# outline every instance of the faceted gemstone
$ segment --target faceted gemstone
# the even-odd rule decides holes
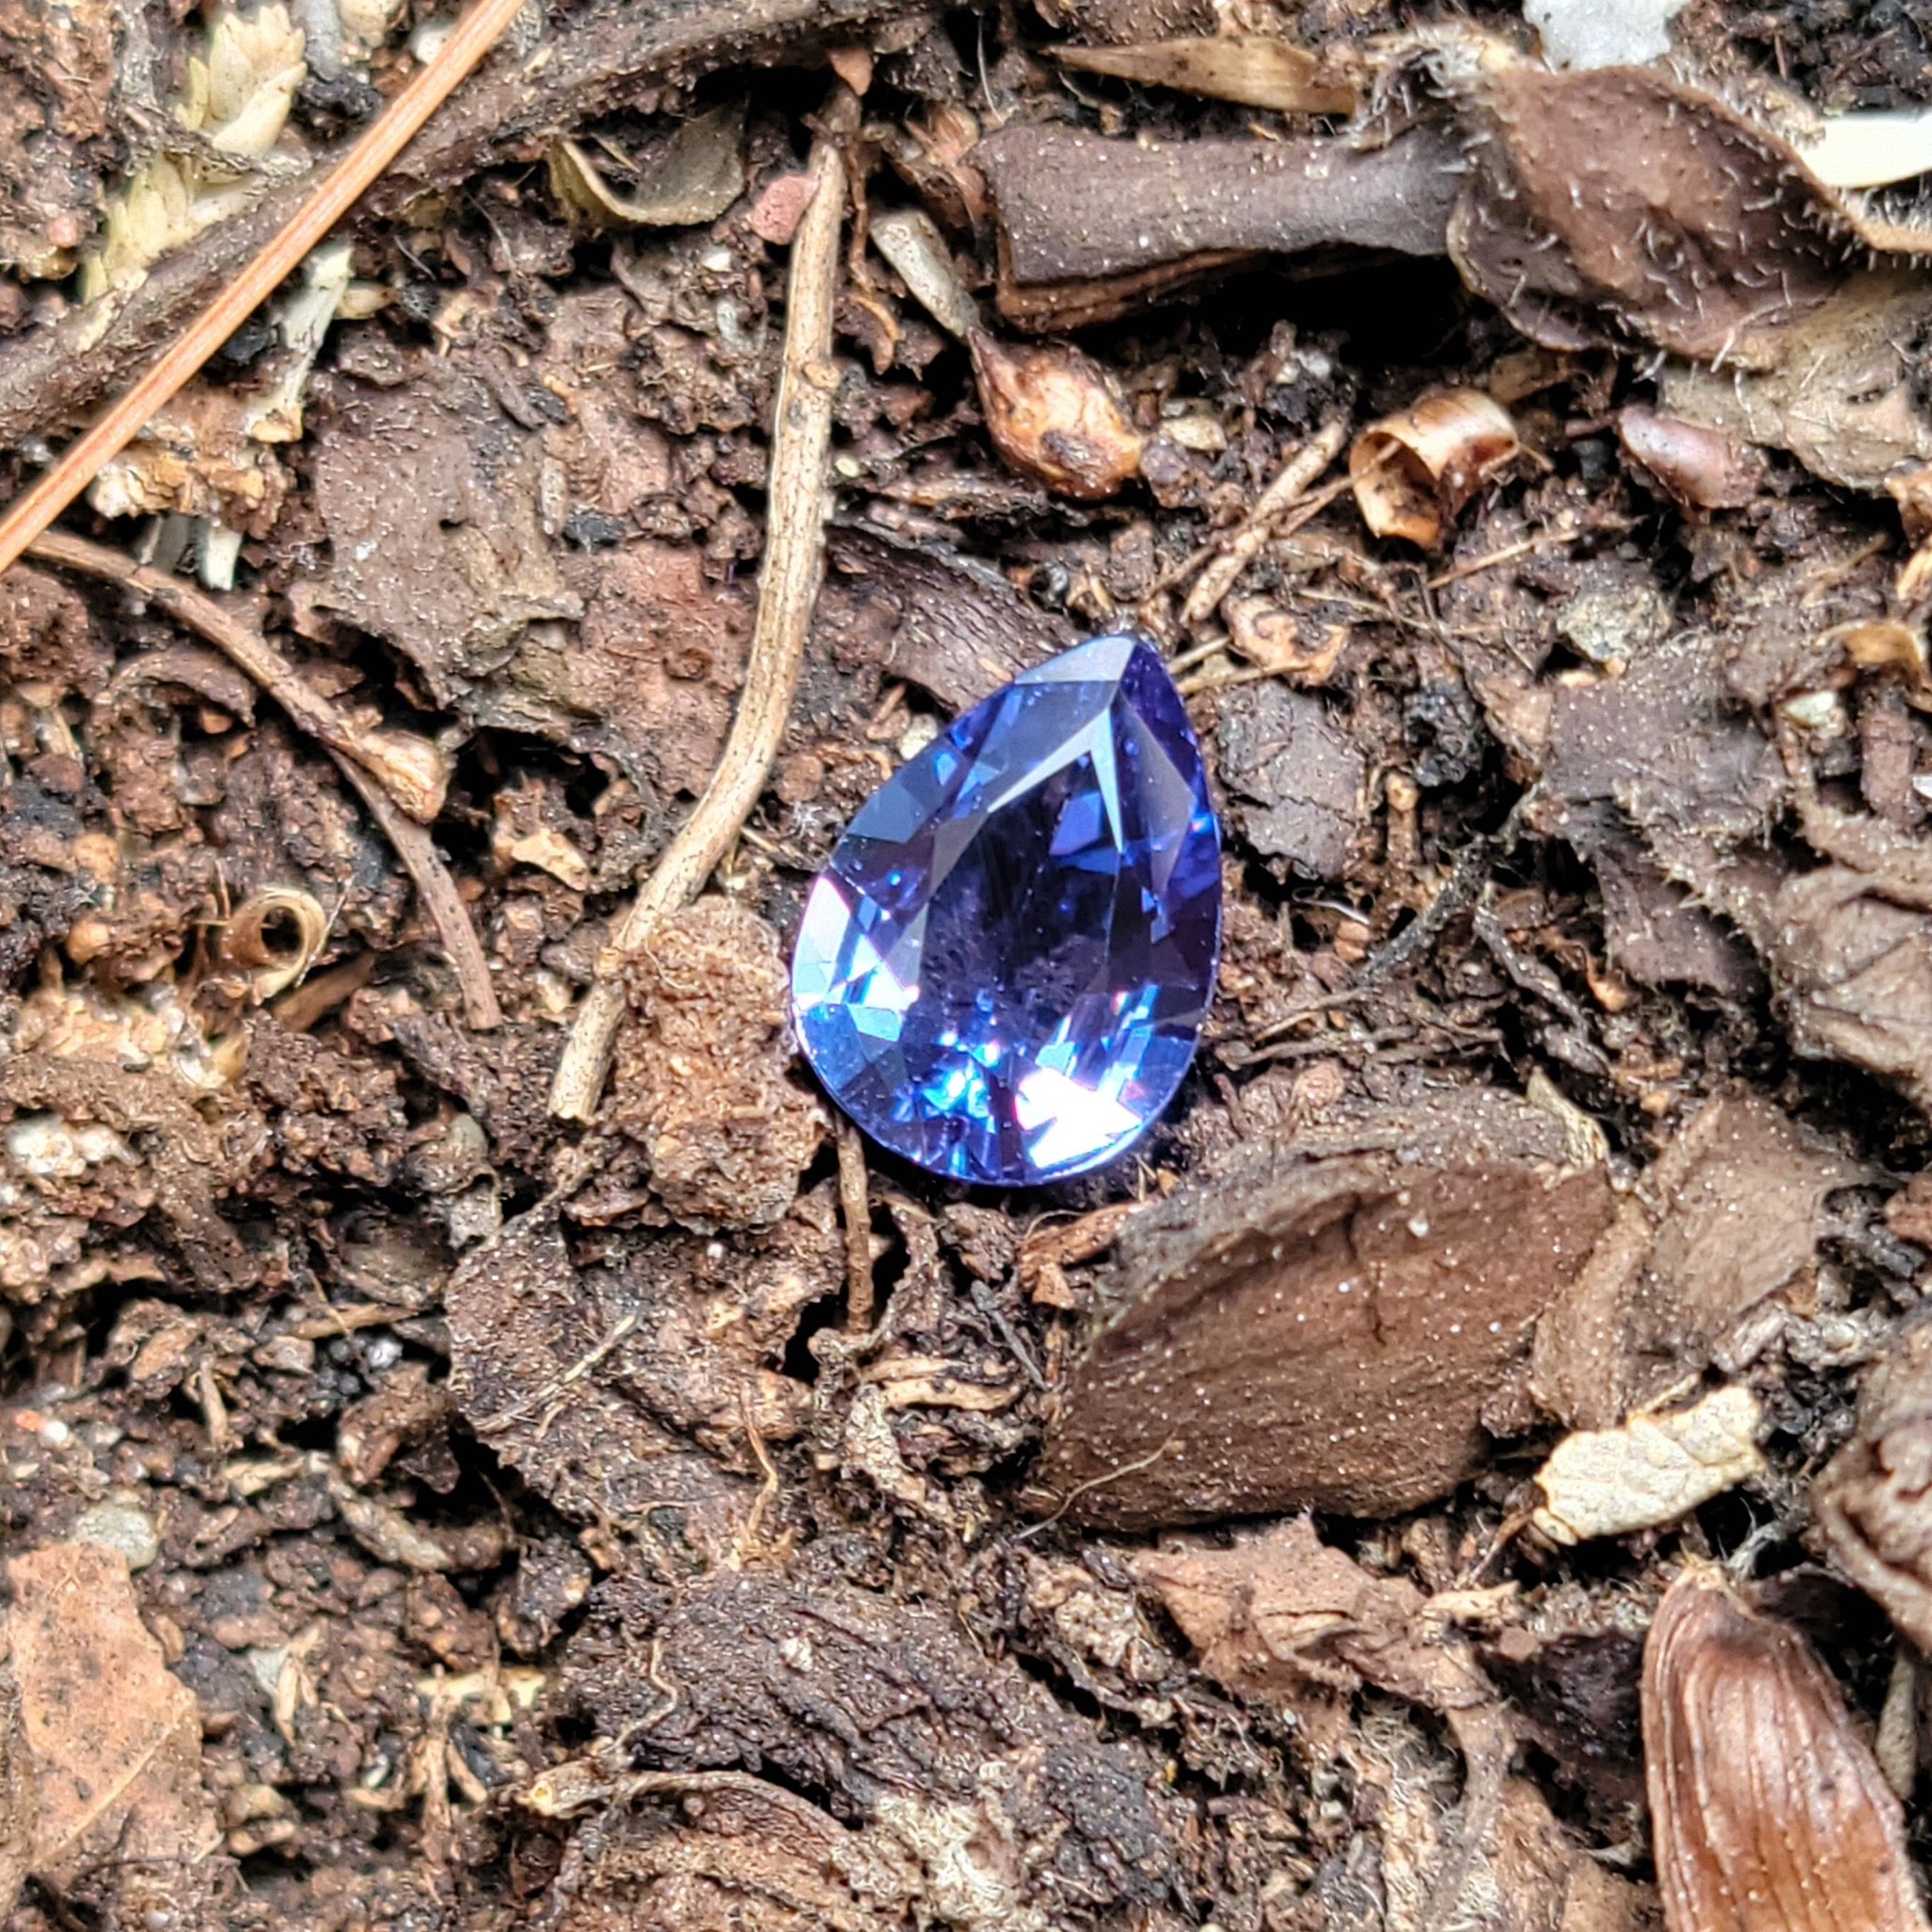
[[[1013,1186],[1079,1173],[1122,1153],[1172,1099],[1189,1066],[1214,985],[1221,921],[1220,844],[1198,745],[1173,681],[1149,645],[1130,636],[1105,636],[1076,647],[1024,675],[968,712],[881,787],[855,817],[808,901],[792,966],[793,1020],[807,1058],[837,1102],[876,1141],[929,1171],[963,1180]]]

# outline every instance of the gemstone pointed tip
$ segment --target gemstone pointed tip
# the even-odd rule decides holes
[[[937,1174],[1012,1187],[1097,1168],[1125,1151],[1172,1100],[1187,1072],[1213,990],[1221,924],[1220,841],[1198,745],[1171,676],[1143,639],[1118,634],[1091,640],[1025,674],[966,713],[881,787],[857,816],[809,895],[792,963],[793,1018],[804,1055],[834,1100],[879,1144]]]

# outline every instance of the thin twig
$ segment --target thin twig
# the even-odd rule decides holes
[[[432,59],[405,86],[291,220],[140,378],[67,451],[54,467],[0,518],[0,573],[11,567],[30,543],[88,487],[97,474],[184,385],[350,209],[490,49],[524,5],[524,0],[476,0]]]
[[[401,812],[391,798],[361,769],[338,753],[330,753],[389,840],[432,919],[462,994],[467,1021],[473,1030],[492,1031],[504,1021],[487,961],[466,906],[427,829]]]
[[[1179,621],[1183,629],[1192,629],[1214,611],[1257,554],[1276,532],[1277,524],[1300,500],[1345,445],[1349,429],[1345,417],[1331,418],[1306,442],[1297,447],[1256,500],[1247,517],[1231,531],[1222,533],[1155,586],[1155,592],[1171,587],[1202,565],[1201,574],[1182,608]],[[1341,491],[1337,488],[1320,500],[1324,504]]]
[[[842,85],[834,91],[812,158],[813,192],[794,240],[787,302],[786,331],[771,444],[765,543],[757,616],[742,698],[726,745],[707,790],[641,888],[599,964],[598,976],[579,1008],[551,1089],[550,1111],[558,1117],[588,1123],[596,1113],[625,1002],[620,972],[661,917],[692,899],[726,853],[759,794],[791,717],[822,568],[826,468],[837,378],[829,358],[847,178],[841,147],[841,131],[857,123],[857,100]]]
[[[177,577],[136,562],[118,550],[61,532],[47,532],[27,546],[27,557],[126,587],[221,649],[284,709],[300,729],[381,783],[392,801],[412,818],[428,823],[441,813],[447,778],[447,758],[431,741],[415,734],[359,726],[308,683],[291,661],[225,603]]]
[[[398,760],[376,756],[414,742],[441,767],[441,755],[427,741],[399,732],[369,733],[350,724],[264,637],[216,597],[133,560],[114,549],[58,532],[42,535],[29,546],[29,557],[127,588],[158,607],[183,626],[219,647],[277,702],[295,724],[325,746],[394,849],[431,916],[461,989],[471,1027],[487,1031],[503,1024],[489,968],[468,911],[426,829],[404,809],[377,776],[396,785]],[[418,808],[430,802],[421,779],[427,760],[407,757],[403,764],[413,775],[408,788]],[[433,787],[434,801],[441,803],[441,778]]]
[[[844,1227],[847,1272],[847,1332],[858,1335],[868,1333],[874,1321],[874,1301],[869,1178],[862,1138],[858,1127],[841,1115],[837,1122],[837,1144],[841,1205]]]

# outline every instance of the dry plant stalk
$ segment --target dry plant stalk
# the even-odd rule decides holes
[[[1657,1869],[1668,1932],[1927,1932],[1906,1849],[1901,1807],[1825,1668],[1796,1630],[1747,1609],[1716,1568],[1703,1564],[1686,1572],[1664,1597],[1645,1647],[1641,1721]]]
[[[0,519],[0,573],[9,568],[158,410],[195,375],[250,314],[342,218],[496,42],[525,0],[478,0],[433,58],[393,99],[291,219],[199,315],[143,375],[69,447],[59,461]]]
[[[553,1083],[549,1106],[554,1116],[588,1124],[595,1115],[625,1004],[622,971],[662,916],[692,900],[737,837],[758,795],[790,720],[822,568],[826,469],[837,380],[830,359],[842,219],[847,190],[841,139],[857,125],[857,99],[841,84],[828,103],[811,161],[812,193],[794,239],[782,364],[774,410],[767,499],[768,524],[757,616],[742,699],[727,742],[708,788],[640,891],[599,965],[599,977],[582,1001]]]

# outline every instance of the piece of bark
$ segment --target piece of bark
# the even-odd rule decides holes
[[[884,674],[914,683],[951,710],[961,711],[1077,639],[1071,623],[1025,603],[1004,577],[975,560],[897,541],[858,526],[840,525],[827,531],[827,558],[833,573],[850,580],[858,595],[882,603],[891,634],[879,665]]]
[[[1566,836],[1593,865],[1604,902],[1605,942],[1611,964],[1644,986],[1685,985],[1700,987],[1731,1000],[1745,999],[1764,982],[1746,942],[1692,900],[1685,889],[1666,877],[1628,830],[1607,813],[1600,831],[1579,817],[1566,826]]]
[[[575,1268],[554,1215],[537,1209],[507,1224],[500,1236],[475,1248],[451,1277],[446,1291],[454,1399],[476,1435],[567,1517],[625,1526],[659,1511],[688,1544],[720,1562],[733,1556],[754,1505],[756,1488],[681,1438],[620,1381],[612,1358],[634,1334],[647,1345],[654,1333],[634,1295],[605,1276],[587,1282]],[[751,1385],[747,1377],[730,1389],[731,1407]],[[699,1358],[687,1371],[703,1374],[712,1366]],[[727,1423],[742,1428],[742,1409]]]
[[[201,1782],[201,1717],[195,1694],[165,1669],[160,1646],[142,1624],[125,1557],[100,1543],[60,1544],[13,1557],[5,1568],[10,1601],[0,1629],[0,1915],[8,1912],[24,1877],[39,1877],[57,1896],[78,1880],[107,1872],[121,1894],[113,1924],[144,1924],[144,1887],[183,1901],[207,1884],[200,1868],[219,1844],[219,1830]]]
[[[1086,1523],[1136,1528],[1297,1507],[1374,1516],[1407,1510],[1453,1488],[1481,1463],[1487,1438],[1479,1421],[1485,1405],[1524,1365],[1535,1319],[1583,1261],[1609,1221],[1614,1203],[1602,1168],[1568,1169],[1561,1124],[1510,1095],[1469,1089],[1347,1119],[1183,1191],[1132,1222],[1123,1234],[1114,1307],[1072,1372],[1029,1501]]]
[[[908,8],[902,0],[686,0],[676,7],[582,12],[526,55],[501,51],[435,118],[364,200],[360,219],[391,217],[427,190],[461,181],[493,161],[539,152],[550,137],[632,105],[664,80],[787,55],[800,59]],[[149,362],[304,203],[334,156],[325,153],[300,173],[277,178],[252,205],[162,260],[111,315],[98,304],[75,310],[52,327],[23,337],[0,349],[0,445],[55,432]]]
[[[800,1796],[741,1772],[646,1772],[619,1776],[595,1759],[551,1766],[528,1787],[522,1802],[543,1816],[608,1806],[605,1818],[585,1828],[566,1854],[542,1923],[554,1932],[627,1932],[647,1925],[661,1932],[893,1932],[923,1890],[918,1873],[902,1849],[879,1833],[850,1830]]]
[[[1655,1855],[1669,1932],[1921,1932],[1927,1926],[1907,1849],[1901,1809],[1826,1668],[1794,1628],[1751,1612],[1714,1568],[1701,1566],[1679,1578],[1663,1599],[1645,1648],[1643,1726]]]
[[[1867,1177],[1861,1165],[1812,1140],[1757,1094],[1740,1090],[1715,1097],[1684,1127],[1618,1206],[1616,1219],[1589,1259],[1538,1320],[1532,1382],[1541,1406],[1574,1428],[1606,1429],[1708,1365],[1714,1350],[1756,1307],[1794,1281],[1813,1263],[1825,1195]]]
[[[1818,1476],[1811,1492],[1820,1534],[1839,1568],[1884,1607],[1896,1626],[1923,1650],[1932,1650],[1932,1324],[1920,1320],[1901,1330],[1865,1376],[1853,1435]]]
[[[1280,859],[1300,874],[1325,880],[1341,879],[1365,839],[1369,823],[1362,753],[1316,695],[1289,690],[1273,679],[1227,692],[1219,702],[1216,739],[1217,765],[1224,784],[1238,800],[1240,822],[1249,844],[1262,857]]]
[[[794,1055],[786,1035],[788,976],[775,930],[747,908],[715,895],[667,916],[625,968],[629,1012],[618,1035],[608,1120],[612,1128],[637,1141],[647,1154],[655,1192],[682,1225],[704,1231],[769,1225],[789,1209],[824,1133],[824,1114],[815,1099],[788,1077]]]
[[[813,1576],[718,1569],[670,1592],[621,1576],[601,1587],[566,1655],[562,1690],[651,1764],[686,1772],[758,1765],[898,1844],[919,1870],[936,1920],[989,1932],[1046,1932],[1076,1916],[1156,1906],[1174,1885],[1186,1812],[1162,1792],[1158,1757],[1136,1740],[1106,1738],[1095,1724],[1070,1711],[1009,1658],[989,1656],[942,1610],[898,1603],[853,1586],[825,1565]]]

